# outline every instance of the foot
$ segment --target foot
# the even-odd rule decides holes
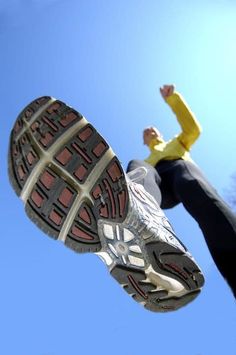
[[[23,200],[27,215],[42,230],[50,236],[61,241],[70,248],[79,253],[92,252],[100,257],[107,266],[110,273],[133,299],[151,311],[162,312],[176,310],[193,300],[199,293],[204,282],[203,275],[192,257],[184,246],[176,237],[168,221],[153,198],[144,189],[141,185],[132,181],[124,172],[119,161],[108,144],[82,115],[62,102],[50,97],[41,97],[26,107],[18,117],[12,131],[9,152],[9,174],[11,183],[18,196]]]

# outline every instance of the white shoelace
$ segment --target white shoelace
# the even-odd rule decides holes
[[[139,167],[127,173],[126,175],[130,181],[135,182],[137,182],[143,179],[147,174],[147,169],[144,167]]]

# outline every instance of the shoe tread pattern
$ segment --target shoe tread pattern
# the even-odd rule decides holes
[[[181,297],[168,297],[168,292],[165,290],[157,290],[157,287],[152,282],[147,282],[145,272],[140,270],[136,270],[133,268],[127,268],[120,266],[113,268],[111,273],[114,278],[121,284],[126,292],[138,303],[142,303],[145,308],[151,311],[156,312],[165,312],[174,311],[186,305],[197,297],[200,292],[200,289],[192,290],[191,292],[187,293]]]
[[[152,243],[147,243],[146,247],[148,252],[150,262],[152,265],[155,271],[164,275],[169,276],[182,283],[184,287],[188,290],[194,290],[198,289],[202,287],[204,283],[204,279],[203,275],[201,271],[193,260],[185,253],[181,250],[167,243],[150,242]]]
[[[50,236],[57,240],[71,210],[77,209],[71,222],[65,240],[66,245],[78,252],[95,252],[100,250],[101,244],[97,232],[97,220],[101,218],[123,222],[127,213],[127,207],[128,193],[123,170],[115,155],[105,163],[104,169],[98,177],[93,179],[94,183],[83,199],[76,204],[88,179],[92,177],[97,166],[110,147],[105,140],[101,137],[93,126],[86,121],[79,131],[75,131],[62,146],[58,146],[54,154],[49,155],[48,161],[39,169],[37,180],[33,185],[25,203],[25,210],[29,217],[41,229]],[[31,178],[32,173],[42,159],[65,133],[83,119],[82,115],[64,103],[48,96],[44,96],[33,101],[20,113],[12,130],[9,149],[9,173],[10,181],[16,193],[20,196],[25,186]]]

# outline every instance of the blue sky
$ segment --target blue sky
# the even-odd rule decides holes
[[[178,132],[179,128],[173,115],[159,94],[159,87],[166,83],[175,83],[177,90],[183,94],[203,126],[203,133],[192,149],[192,156],[222,196],[226,196],[231,182],[230,176],[235,172],[235,119],[236,1],[200,0],[196,2],[172,0],[168,2],[149,0],[110,1],[106,0],[10,0],[0,1],[0,46],[1,148],[1,212],[3,229],[1,233],[0,266],[1,291],[0,296],[0,353],[6,355],[49,355],[106,354],[141,355],[150,353],[164,355],[236,355],[236,324],[235,301],[228,287],[215,267],[196,222],[180,206],[166,212],[178,234],[191,251],[202,268],[206,278],[206,283],[202,293],[195,302],[174,313],[157,314],[146,311],[132,300],[109,275],[103,263],[93,255],[78,255],[47,237],[27,219],[22,204],[9,185],[7,174],[7,154],[9,133],[20,110],[33,99],[42,95],[50,95],[63,100],[81,112],[98,129],[111,145],[125,167],[131,158],[145,158],[148,152],[142,143],[142,129],[151,124],[156,125],[168,139]]]

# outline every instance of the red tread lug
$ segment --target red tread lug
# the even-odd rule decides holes
[[[44,117],[46,116],[42,117],[42,120],[51,128],[56,132],[58,131],[58,127],[50,120],[46,117]]]
[[[106,204],[105,206],[101,206],[99,212],[100,216],[104,218],[108,218],[109,216],[108,208]]]
[[[125,209],[126,203],[126,193],[124,189],[123,191],[122,191],[118,194],[119,204],[119,211],[120,217],[123,217]]]
[[[26,173],[25,169],[23,165],[19,165],[18,168],[18,172],[20,179],[21,180],[25,180]]]
[[[31,194],[31,198],[32,200],[39,209],[42,205],[44,200],[44,198],[38,191],[34,190]]]
[[[112,189],[110,185],[106,179],[103,180],[106,190],[108,191],[108,193],[111,206],[111,217],[115,219],[116,211],[115,201]]]
[[[70,112],[70,113],[66,115],[60,120],[60,124],[64,127],[66,127],[78,117],[72,112]]]
[[[93,196],[96,200],[102,193],[102,191],[100,185],[97,185],[94,189],[92,193]]]
[[[91,164],[92,162],[92,161],[88,155],[75,143],[73,143],[72,146],[76,151],[87,163]]]
[[[148,295],[142,290],[138,284],[138,282],[136,281],[132,275],[128,275],[127,277],[129,281],[133,287],[141,296],[142,297],[145,299],[148,299]]]
[[[96,157],[100,157],[106,149],[106,146],[104,142],[100,142],[93,150],[93,154],[94,153]]]
[[[58,161],[64,166],[68,163],[72,156],[72,154],[68,148],[66,147],[54,158]]]
[[[75,225],[72,228],[72,234],[76,237],[82,239],[89,240],[93,240],[94,238],[89,234],[85,232]]]
[[[73,195],[73,191],[72,193],[66,186],[61,193],[58,199],[60,203],[66,207],[69,207],[71,203]]]
[[[76,170],[74,174],[78,179],[78,180],[82,182],[83,181],[86,174],[87,174],[87,170],[85,166],[84,165],[80,165],[82,166],[79,166]]]
[[[91,127],[87,127],[84,129],[82,129],[81,133],[78,134],[79,139],[83,142],[84,142],[89,138],[90,138],[93,133],[93,131]]]
[[[61,107],[61,104],[58,102],[54,102],[56,103],[52,103],[49,107],[50,108],[47,108],[46,112],[50,114],[57,110]]]
[[[86,208],[84,206],[81,210],[80,208],[79,217],[88,224],[91,224],[91,218]]]
[[[45,170],[41,176],[40,179],[41,182],[49,191],[53,185],[54,182],[56,178],[51,173],[46,170]]]
[[[41,144],[45,147],[48,147],[49,143],[51,143],[54,137],[52,133],[48,132],[44,135],[46,136],[44,136],[39,140]]]
[[[36,158],[36,155],[32,152],[34,151],[30,151],[27,155],[26,158],[29,164],[30,165],[31,165],[35,162]]]
[[[115,161],[108,169],[108,173],[112,180],[114,182],[120,178],[122,174],[122,173],[117,163]]]
[[[60,214],[54,209],[50,212],[49,219],[53,222],[58,226],[61,224],[63,216]]]

